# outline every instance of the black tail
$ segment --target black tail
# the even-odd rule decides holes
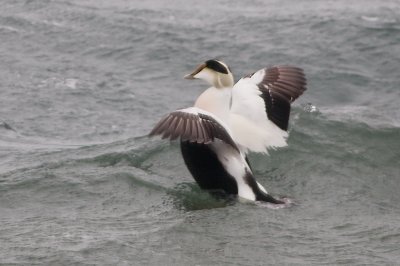
[[[275,204],[285,204],[285,202],[281,200],[275,199],[275,198],[268,194],[263,192],[264,191],[259,190],[259,191],[258,195],[256,192],[256,200],[268,202]]]
[[[258,201],[262,201],[271,203],[276,204],[283,204],[286,202],[276,199],[269,194],[262,191],[259,187],[252,173],[253,170],[252,169],[249,161],[247,156],[246,155],[245,159],[251,171],[252,172],[246,172],[245,180],[252,189],[255,194],[257,202]]]

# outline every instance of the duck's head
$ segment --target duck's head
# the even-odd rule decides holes
[[[234,81],[233,75],[227,65],[221,61],[213,59],[211,59],[199,65],[192,73],[185,76],[184,79],[200,79],[204,80],[216,88],[220,88],[233,87]]]

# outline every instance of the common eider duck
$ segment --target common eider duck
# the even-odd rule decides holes
[[[185,76],[186,79],[198,79],[205,80],[211,86],[198,97],[193,107],[177,110],[167,115],[158,122],[149,135],[161,135],[163,139],[180,140],[181,151],[185,164],[200,187],[207,190],[222,190],[229,194],[234,194],[251,201],[263,201],[281,205],[284,201],[275,198],[269,194],[263,186],[256,181],[247,156],[249,152],[256,152],[267,153],[267,149],[286,146],[287,133],[291,104],[296,99],[306,90],[306,79],[302,68],[286,65],[264,68],[241,79],[235,84],[233,75],[229,67],[223,61],[213,59],[200,64],[192,73]]]

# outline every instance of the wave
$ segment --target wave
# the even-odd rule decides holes
[[[151,193],[157,198],[163,198],[163,203],[179,210],[196,210],[229,206],[233,202],[228,198],[216,198],[199,189],[187,170],[180,155],[178,142],[171,143],[143,136],[105,143],[65,145],[50,145],[37,140],[30,151],[20,150],[1,164],[0,183],[1,191],[26,191],[37,194],[41,201],[47,196],[68,198],[70,193],[82,199],[89,198],[103,201],[116,200],[116,194],[110,194],[102,199],[102,191],[109,191],[116,187],[115,193],[126,193],[123,197],[130,197],[129,193]],[[293,198],[295,202],[308,201],[301,197],[305,191],[311,191],[312,198],[327,197],[334,197],[335,191],[320,193],[316,192],[328,184],[334,187],[341,187],[344,180],[356,189],[346,192],[344,198],[354,200],[365,194],[375,181],[376,176],[387,177],[390,183],[396,182],[397,164],[400,157],[400,148],[399,144],[400,128],[394,127],[383,128],[371,126],[362,122],[338,116],[316,108],[306,109],[294,108],[292,118],[288,143],[288,147],[270,151],[270,156],[251,154],[250,160],[258,180],[268,188],[273,194]],[[27,139],[21,139],[21,147],[26,145]]]

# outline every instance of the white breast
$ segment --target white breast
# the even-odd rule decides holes
[[[200,95],[196,101],[194,106],[209,112],[215,115],[220,119],[226,124],[230,123],[229,122],[229,109],[231,97],[231,88],[220,88],[218,89],[214,87],[211,87],[205,91]]]

